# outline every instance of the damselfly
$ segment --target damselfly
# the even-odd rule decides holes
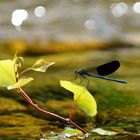
[[[108,63],[106,63],[95,68],[91,67],[93,68],[89,68],[80,70],[76,70],[75,73],[77,75],[78,77],[78,75],[82,77],[89,76],[102,79],[112,81],[123,83],[127,83],[126,81],[114,78],[106,77],[106,75],[112,74],[114,72],[120,67],[120,65],[119,61],[115,61],[117,60],[113,61],[112,61]]]

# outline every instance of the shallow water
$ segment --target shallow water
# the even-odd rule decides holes
[[[117,78],[126,80],[129,82],[126,84],[115,83],[108,81],[102,81],[104,80],[90,78],[90,83],[88,89],[93,95],[97,102],[98,106],[98,113],[94,118],[87,117],[85,113],[76,108],[73,113],[73,120],[79,124],[83,128],[89,131],[90,135],[87,139],[92,139],[94,138],[98,140],[105,139],[109,140],[112,139],[139,139],[140,129],[140,111],[139,107],[140,103],[140,97],[139,93],[140,89],[139,85],[140,81],[139,79],[140,75],[139,69],[140,65],[140,53],[139,48],[129,48],[125,49],[121,49],[106,51],[98,51],[72,52],[47,55],[41,56],[45,59],[49,61],[54,61],[57,63],[49,69],[45,74],[29,73],[29,76],[34,76],[35,80],[26,87],[23,88],[27,93],[33,100],[33,101],[46,110],[54,112],[67,118],[72,104],[72,94],[60,87],[59,82],[60,79],[65,80],[70,80],[74,78],[74,70],[77,68],[83,68],[92,64],[97,65],[115,59],[119,60],[121,63],[120,69],[113,74],[113,77],[117,77]],[[7,91],[1,88],[0,107],[0,139],[42,139],[40,138],[48,139],[60,139],[64,138],[63,132],[64,128],[69,125],[50,117],[44,115],[39,113],[26,103],[20,95],[16,94],[15,91]],[[97,134],[90,131],[95,129],[99,128],[119,133],[114,136],[106,136]],[[33,61],[37,60],[37,57],[25,57],[25,65],[33,64]],[[76,139],[74,136],[68,139]]]

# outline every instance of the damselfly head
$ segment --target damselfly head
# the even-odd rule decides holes
[[[76,69],[74,73],[77,74],[78,74],[78,69]]]
[[[84,75],[88,74],[87,73],[87,71],[83,69],[79,70],[75,70],[75,74]]]

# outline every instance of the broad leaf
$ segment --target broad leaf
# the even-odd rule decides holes
[[[3,87],[7,87],[8,86],[16,83],[16,79],[14,67],[14,62],[12,60],[8,59],[9,60],[0,60],[0,86]]]
[[[9,90],[19,88],[25,85],[33,80],[33,78],[27,78],[25,79],[21,79],[16,83],[12,85],[10,85],[6,88]]]
[[[46,62],[45,60],[41,59],[39,60],[32,66],[32,70],[41,72],[45,72],[47,68],[55,63],[56,62]]]
[[[82,109],[87,115],[91,116],[95,116],[97,113],[97,107],[95,99],[93,97],[85,87],[78,85],[69,81],[65,81],[61,80],[60,82],[61,86],[70,91],[74,93],[74,102],[75,100],[80,109]]]

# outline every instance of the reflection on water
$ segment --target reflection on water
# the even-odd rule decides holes
[[[19,30],[21,25],[22,25],[23,21],[27,19],[28,15],[28,12],[26,10],[22,9],[18,9],[14,11],[13,11],[11,19],[11,23],[16,27],[17,30],[22,31],[20,30]]]
[[[41,6],[39,6],[35,8],[34,13],[37,17],[44,17],[46,12],[46,11],[45,7]]]
[[[112,1],[104,2],[106,1],[82,0],[46,0],[39,1],[29,0],[31,1],[25,0],[14,0],[12,1],[6,0],[0,2],[0,18],[1,16],[0,25],[0,39],[21,38],[32,39],[37,36],[41,38],[46,40],[49,38],[55,38],[65,40],[70,38],[75,39],[73,38],[80,39],[94,38],[101,39],[115,39],[139,43],[138,39],[140,36],[139,29],[140,31],[140,2],[119,2],[115,3]]]

